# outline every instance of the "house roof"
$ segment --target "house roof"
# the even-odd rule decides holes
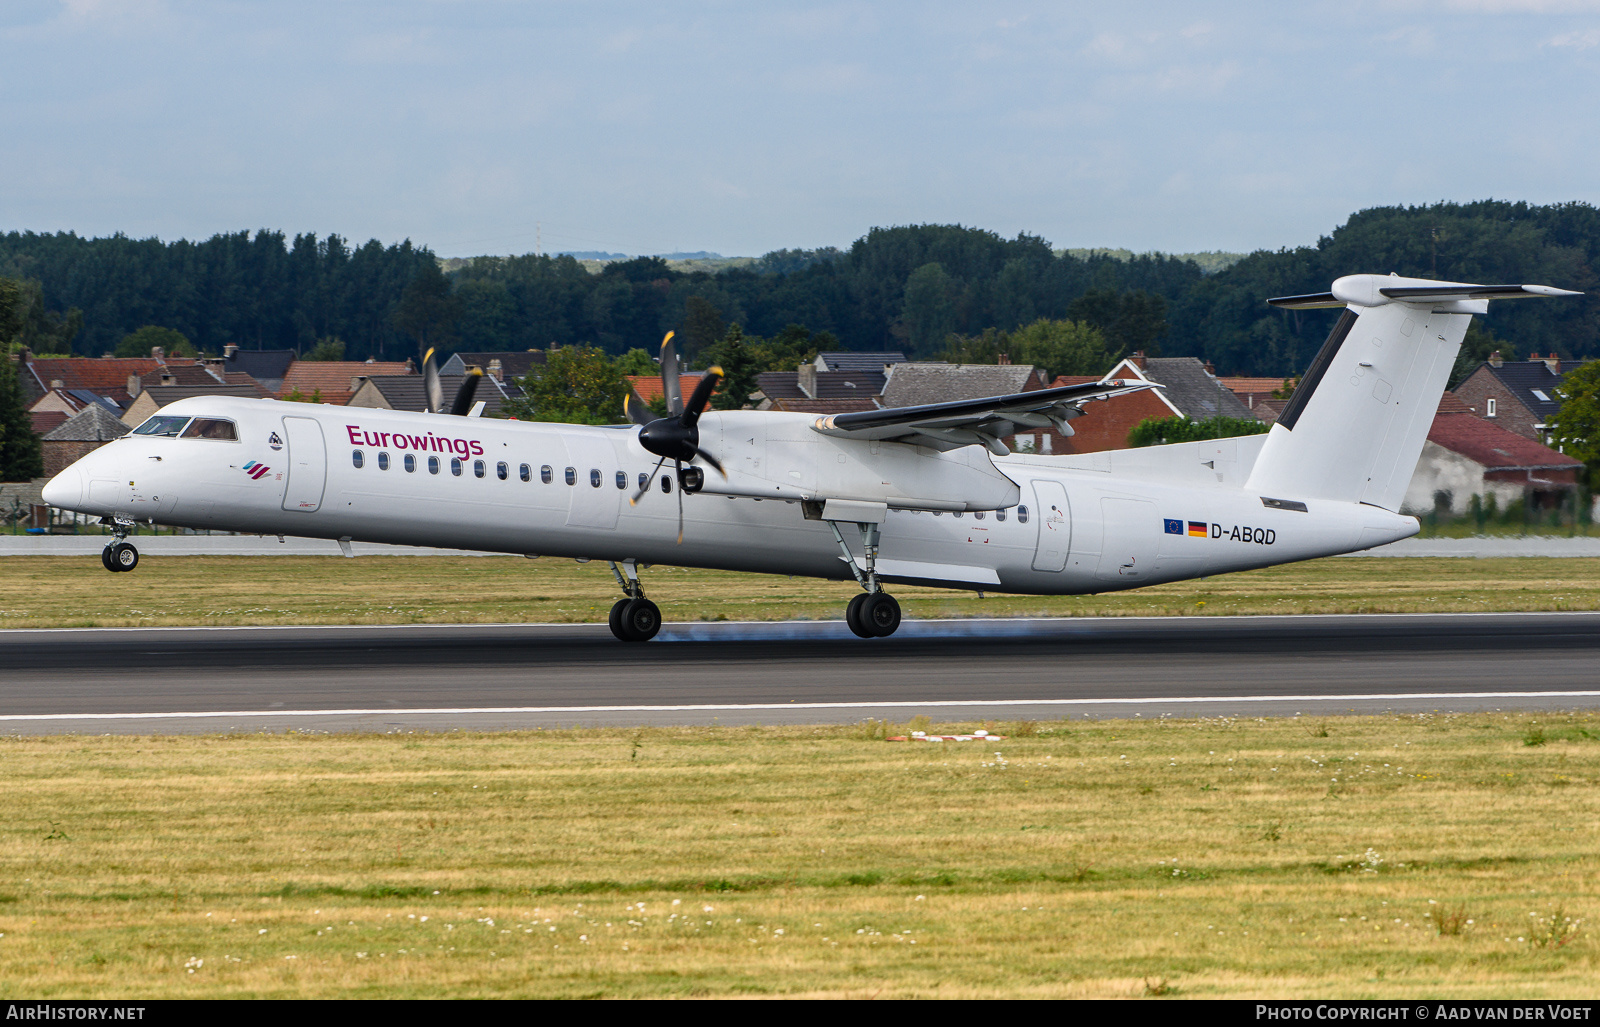
[[[206,366],[197,364],[173,364],[155,368],[139,376],[141,389],[165,384],[186,386],[223,384],[222,380],[210,371]]]
[[[903,353],[886,351],[856,352],[837,351],[817,354],[816,363],[818,371],[838,371],[858,373],[867,372],[883,374],[885,365],[902,363],[907,360]]]
[[[1544,360],[1524,361],[1505,361],[1498,368],[1487,362],[1480,366],[1498,380],[1515,398],[1541,421],[1545,421],[1556,413],[1560,406],[1560,401],[1554,394],[1565,375],[1553,372]]]
[[[640,398],[647,403],[653,403],[664,395],[662,381],[659,375],[631,375],[625,377]],[[686,373],[680,373],[680,390],[686,401],[703,376],[701,373]]]
[[[43,436],[45,442],[72,442],[85,441],[106,442],[122,437],[131,429],[119,419],[117,414],[98,404],[86,407]]]
[[[799,385],[799,375],[795,370],[785,372],[764,372],[757,375],[758,389],[768,398],[775,401],[782,399],[809,399]]]
[[[769,410],[823,414],[834,414],[873,410],[879,408],[872,398],[852,399],[811,399],[803,396],[796,398],[787,398],[772,400]]]
[[[351,380],[357,377],[392,376],[415,373],[408,362],[350,361],[295,361],[288,369],[277,393],[280,399],[297,390],[304,397],[309,398],[319,391],[323,402],[339,405],[345,404],[352,395]]]
[[[418,412],[426,411],[425,376],[414,374],[409,375],[375,376],[368,379],[368,384],[378,391],[391,409]],[[500,416],[507,394],[499,382],[485,374],[480,381],[474,395],[474,402],[485,401],[485,416]],[[447,408],[451,405],[466,376],[461,374],[451,375],[440,374],[440,381],[443,400]]]
[[[820,371],[815,374],[815,393],[811,398],[822,400],[831,399],[861,399],[882,394],[887,384],[887,376],[881,371],[842,370],[838,371]]]
[[[226,360],[224,365],[228,370],[246,373],[258,380],[281,380],[296,360],[296,352],[290,349],[274,350],[250,350],[240,349],[232,352]]]
[[[48,410],[46,411],[30,411],[30,416],[34,433],[42,436],[64,423],[71,415],[65,412],[56,410]]]
[[[61,380],[64,390],[85,389],[97,394],[106,395],[123,404],[130,398],[126,389],[130,376],[136,377],[161,367],[161,363],[152,358],[30,358],[26,364],[27,372],[40,392],[49,392],[53,381]]]
[[[1226,389],[1236,394],[1259,394],[1276,392],[1284,386],[1286,378],[1256,377],[1218,376],[1216,380]]]
[[[503,378],[525,377],[535,365],[546,364],[547,353],[542,350],[521,351],[487,352],[459,352],[452,355],[440,368],[441,375],[463,375],[468,365],[477,365],[487,374],[492,360],[500,360]]]
[[[1429,441],[1483,465],[1486,471],[1503,470],[1544,470],[1572,468],[1580,465],[1581,461],[1507,430],[1468,411],[1445,412],[1441,410],[1436,416],[1428,435]]]
[[[141,394],[141,399],[147,395],[158,409],[179,400],[202,396],[216,396],[255,399],[264,398],[259,386],[233,386],[216,383],[210,386],[155,386],[144,390]]]
[[[1215,377],[1209,374],[1200,360],[1193,357],[1152,358],[1143,358],[1143,368],[1131,358],[1123,360],[1113,369],[1111,377],[1138,377],[1164,386],[1160,393],[1165,401],[1191,420],[1198,421],[1218,416],[1250,420],[1256,419],[1250,410]]]
[[[891,408],[1014,394],[1043,387],[1040,374],[1033,365],[998,365],[901,362],[891,366],[882,393],[882,406]]]

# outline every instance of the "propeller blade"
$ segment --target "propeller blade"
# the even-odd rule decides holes
[[[712,454],[695,445],[694,450],[695,454],[704,460],[714,468],[725,478],[727,477],[726,472],[721,463]]]
[[[663,466],[667,457],[662,457],[658,463],[648,476],[646,481],[630,499],[630,506],[634,506],[649,490],[662,466]]]
[[[679,416],[685,411],[679,376],[679,364],[675,347],[671,344],[675,333],[669,331],[664,338],[661,348],[661,373],[664,393],[667,400],[668,412],[670,416]]]
[[[677,495],[678,521],[677,545],[681,545],[684,537],[684,529],[682,475],[682,461],[675,460],[675,491]]]
[[[467,368],[466,373],[455,397],[450,413],[455,416],[466,416],[473,406],[475,393],[479,383],[483,376],[483,371],[478,366],[471,366]],[[439,385],[437,374],[435,374],[435,386]]]
[[[630,388],[629,392],[624,396],[625,413],[632,422],[641,426],[645,425],[656,419],[656,415],[649,408],[636,391]]]
[[[424,389],[426,408],[428,413],[438,413],[443,406],[442,389],[436,364],[434,360],[434,350],[431,346],[426,352],[422,361],[422,369],[424,380]]]
[[[705,373],[682,411],[681,420],[685,427],[694,427],[709,402],[711,395],[724,376],[721,367],[712,367]]]

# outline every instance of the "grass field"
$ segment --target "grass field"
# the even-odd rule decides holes
[[[546,731],[516,734],[0,738],[6,800],[0,846],[0,997],[429,996],[1594,997],[1600,994],[1594,919],[1600,908],[1600,718],[1479,714],[1335,719],[1106,721],[990,725],[1004,741],[935,744],[886,742],[884,726]]]
[[[0,558],[0,628],[260,624],[603,622],[619,591],[605,564],[507,557],[150,557],[132,574],[109,575],[93,557],[26,557]],[[1600,559],[1513,558],[1489,559],[1364,558],[1328,559],[1094,597],[1020,597],[894,586],[908,618],[991,616],[1115,616],[1209,614],[1466,612],[1600,609]],[[661,607],[666,621],[722,620],[839,619],[856,585],[777,576],[658,567],[642,573],[648,593]]]

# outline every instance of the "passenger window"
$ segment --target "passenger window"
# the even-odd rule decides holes
[[[525,483],[531,481],[531,469],[530,465],[524,463],[519,466],[520,480]]]
[[[1029,516],[1028,508],[1024,505],[1019,505],[1016,509],[1016,515],[1018,523],[1027,523]]]
[[[1007,517],[1006,511],[1003,508],[995,512],[996,521],[1005,521]]]
[[[670,493],[672,488],[671,478],[667,475],[663,474],[660,478],[660,485],[662,493]]]
[[[362,468],[364,464],[364,455],[363,451],[358,449],[352,452],[352,462],[354,467],[358,469]]]
[[[165,437],[177,437],[190,419],[185,416],[159,415],[150,417],[133,430],[132,434]]]
[[[549,465],[542,465],[540,472],[540,479],[543,484],[550,484],[553,479],[553,468]]]
[[[182,438],[199,438],[228,441],[238,441],[233,421],[209,418],[195,418],[182,434]]]
[[[497,465],[497,475],[498,479],[503,481],[508,479],[509,475],[509,471],[508,464],[500,461]]]
[[[625,490],[627,487],[627,477],[626,472],[618,470],[615,477],[616,485],[619,490]]]
[[[574,486],[577,480],[575,468],[570,466],[565,469],[565,482],[570,486]]]
[[[985,519],[985,513],[982,511],[978,511],[974,513],[975,519],[980,520]]]
[[[599,469],[591,469],[590,476],[590,480],[592,487],[599,488],[602,483],[602,475]]]
[[[463,462],[460,458],[454,457],[451,460],[451,473],[455,476],[461,476],[463,472]]]
[[[380,451],[378,455],[378,468],[385,471],[389,469],[390,459],[388,452],[384,451]]]
[[[641,490],[646,488],[648,485],[650,476],[648,472],[640,472],[638,476],[638,486]]]
[[[486,471],[486,466],[484,460],[475,460],[473,466],[475,478],[484,478]]]
[[[961,512],[957,511],[952,513],[952,517],[959,519],[965,515]]]
[[[404,468],[407,473],[413,473],[416,469],[416,459],[414,454],[408,453],[403,457]]]
[[[440,459],[436,456],[430,456],[428,459],[428,469],[430,474],[438,474],[440,471]]]

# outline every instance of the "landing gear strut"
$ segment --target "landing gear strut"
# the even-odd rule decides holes
[[[112,541],[102,551],[102,564],[110,572],[124,572],[134,570],[140,561],[137,549],[125,540],[133,526],[133,521],[119,519],[113,522]]]
[[[901,622],[901,611],[898,602],[881,588],[875,569],[880,537],[879,525],[875,523],[860,523],[856,525],[861,535],[865,566],[861,566],[845,542],[837,521],[827,520],[831,528],[849,567],[864,591],[852,599],[846,610],[846,623],[852,632],[862,638],[887,637],[896,631]]]
[[[614,636],[621,641],[640,642],[651,640],[661,628],[661,615],[658,607],[645,597],[637,573],[635,560],[623,560],[620,570],[616,561],[607,562],[626,596],[614,603],[609,615],[609,625]]]

